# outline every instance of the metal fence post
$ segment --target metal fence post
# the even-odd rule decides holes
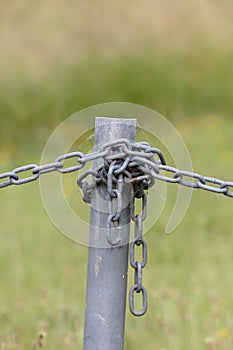
[[[125,309],[126,305],[127,273],[128,267],[128,245],[130,229],[130,211],[129,206],[131,194],[129,186],[125,186],[123,190],[123,198],[124,208],[121,215],[121,219],[123,223],[121,230],[121,235],[124,239],[126,244],[113,247],[106,245],[107,239],[107,221],[109,215],[104,206],[104,202],[110,201],[107,186],[103,184],[93,191],[91,206],[90,233],[89,239],[86,296],[85,321],[84,332],[83,350],[124,350]],[[97,117],[95,124],[95,150],[99,149],[100,144],[122,138],[126,138],[131,142],[135,141],[136,127],[136,119],[107,118]]]

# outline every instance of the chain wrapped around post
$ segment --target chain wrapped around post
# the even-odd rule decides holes
[[[148,188],[152,187],[157,180],[173,183],[196,189],[201,189],[233,198],[233,181],[226,181],[192,172],[175,168],[166,164],[165,159],[162,153],[159,149],[152,147],[147,142],[140,142],[132,144],[126,139],[120,139],[116,141],[104,144],[99,152],[93,152],[85,155],[81,152],[75,152],[67,153],[56,158],[56,160],[50,163],[41,165],[33,164],[28,164],[0,174],[0,189],[13,185],[19,185],[28,183],[37,180],[41,175],[53,172],[57,172],[65,174],[81,170],[88,162],[101,158],[109,160],[113,160],[115,156],[125,158],[124,169],[124,181],[132,183],[145,179],[149,180],[148,183]],[[98,178],[98,169],[94,170],[89,170],[79,178],[78,183],[85,194],[84,201],[90,204],[90,195],[92,190],[96,183],[100,182],[104,177],[104,173],[102,178]],[[110,148],[121,144],[121,154],[110,155]],[[127,169],[129,165],[133,166],[137,165],[140,170],[140,174],[136,174],[132,175]],[[69,167],[65,167],[65,159],[74,159],[78,164]],[[90,174],[93,175],[93,181],[91,185],[84,179]],[[19,173],[23,178],[20,179]],[[155,155],[157,156],[156,162]]]
[[[123,184],[132,184],[131,218],[135,224],[135,236],[133,240],[130,244],[130,264],[135,269],[134,278],[134,284],[131,288],[129,294],[129,304],[132,314],[139,316],[145,314],[147,307],[147,293],[145,288],[142,283],[142,271],[147,262],[147,246],[142,234],[142,223],[146,219],[147,199],[145,191],[153,186],[157,180],[173,183],[196,189],[201,189],[233,198],[233,182],[218,179],[179,169],[166,165],[165,158],[160,150],[151,146],[145,142],[130,143],[127,139],[120,139],[103,144],[99,151],[86,154],[79,152],[72,152],[61,155],[52,162],[44,165],[31,164],[19,167],[11,171],[0,173],[0,189],[12,185],[20,185],[37,180],[41,175],[53,172],[57,172],[63,174],[80,171],[88,162],[98,159],[102,160],[96,169],[88,170],[79,176],[77,182],[79,187],[82,189],[84,202],[90,203],[93,189],[100,184],[105,184],[110,198],[108,211],[107,226],[110,232],[107,236],[107,240],[110,246],[117,246],[121,244],[122,238],[119,234],[113,237],[112,232],[120,231],[120,220],[123,207],[122,198]],[[138,312],[135,308],[135,293],[142,294],[142,308]],[[140,199],[142,203],[142,210],[141,214],[135,214],[135,205],[136,199]],[[141,260],[135,260],[136,252],[138,247],[142,249],[141,256]],[[71,166],[66,166],[67,159],[75,160],[75,164]],[[91,181],[86,181],[90,175]]]

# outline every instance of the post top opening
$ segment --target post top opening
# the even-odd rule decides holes
[[[96,116],[95,119],[95,124],[98,125],[102,125],[110,122],[116,124],[114,123],[118,124],[118,123],[122,124],[122,123],[130,125],[135,125],[135,127],[137,123],[137,119],[120,117],[106,117]]]

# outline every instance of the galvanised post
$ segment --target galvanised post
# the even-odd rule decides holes
[[[119,226],[117,230],[111,229],[111,236],[118,235],[120,230],[120,235],[124,242],[112,247],[108,242],[107,237],[108,233],[108,220],[109,216],[108,207],[108,202],[111,200],[106,185],[102,183],[93,190],[91,205],[90,232],[88,254],[88,263],[86,289],[86,299],[85,318],[83,350],[124,350],[125,311],[126,305],[127,275],[128,265],[128,247],[130,231],[130,213],[131,185],[123,185],[122,198],[123,206]],[[121,138],[127,139],[131,142],[135,142],[136,128],[136,119],[109,118],[97,117],[95,124],[95,150],[98,151],[101,144]],[[92,168],[95,168],[99,164],[99,160],[95,160]]]

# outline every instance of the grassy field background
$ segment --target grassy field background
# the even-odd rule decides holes
[[[13,2],[0,2],[0,173],[24,164],[40,162],[41,154],[49,136],[58,125],[70,115],[84,107],[104,102],[123,101],[137,103],[155,109],[171,121],[182,136],[189,150],[195,171],[207,175],[233,181],[233,117],[232,22],[233,6],[231,1],[189,1],[176,5],[170,0],[156,2],[150,1],[119,1],[73,2],[57,1],[55,6],[52,0],[35,3],[14,0]],[[164,235],[165,227],[175,199],[176,187],[168,184],[168,199],[162,216],[146,236],[149,248],[149,260],[144,276],[149,298],[149,312],[142,318],[136,319],[127,313],[125,349],[191,350],[202,349],[231,350],[233,345],[233,256],[232,199],[199,190],[194,191],[191,204],[185,218],[172,235]],[[87,260],[87,248],[73,243],[58,232],[51,223],[42,205],[38,183],[32,183],[22,186],[2,189],[0,195],[0,350],[32,349],[41,332],[45,334],[44,349],[82,349],[85,296],[85,275]],[[76,191],[75,176],[71,175],[70,187]],[[129,284],[133,277],[130,270]]]

